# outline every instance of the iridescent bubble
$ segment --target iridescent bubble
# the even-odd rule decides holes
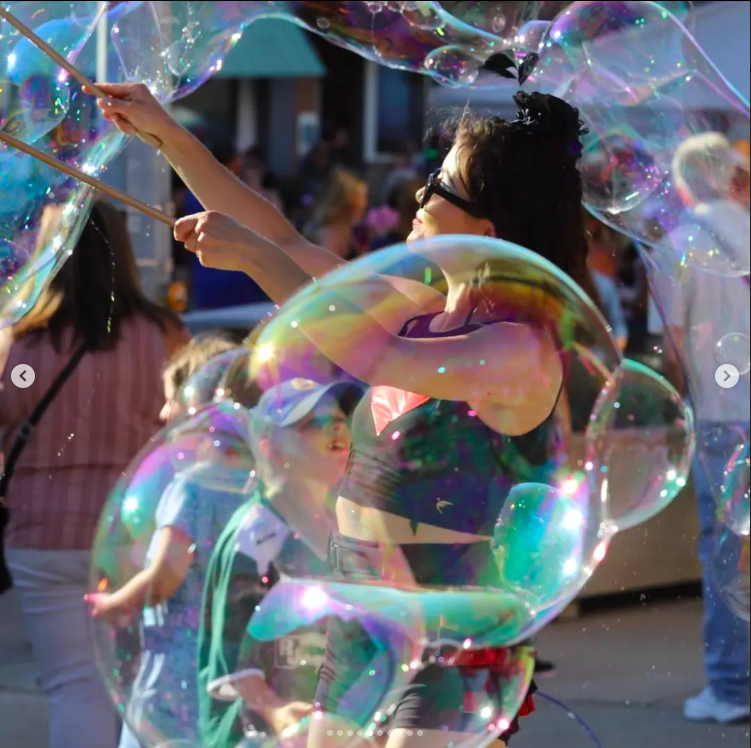
[[[362,404],[355,414],[355,431],[381,441],[389,455],[378,460],[409,480],[411,504],[424,506],[435,518],[455,516],[456,496],[478,492],[478,502],[488,510],[470,520],[464,513],[467,532],[497,534],[493,547],[477,546],[476,570],[470,564],[459,577],[424,574],[399,565],[408,583],[439,589],[491,591],[504,603],[503,626],[496,622],[497,635],[509,643],[542,624],[550,610],[575,595],[605,555],[608,537],[604,532],[605,510],[584,466],[583,442],[595,401],[620,364],[619,355],[599,313],[561,273],[534,254],[504,242],[477,237],[438,237],[380,251],[327,275],[288,301],[254,341],[250,375],[269,378],[276,355],[284,355],[302,334],[346,374],[373,384],[368,408]],[[391,281],[371,287],[379,278],[412,279],[427,259],[450,270],[452,279],[470,279],[479,267],[489,266],[487,291],[501,320],[545,326],[558,341],[568,361],[560,399],[551,398],[545,426],[510,438],[488,429],[467,391],[469,403],[446,401],[438,408],[428,395],[440,378],[462,370],[462,384],[480,376],[492,359],[481,358],[471,364],[454,357],[444,358],[433,372],[400,367],[403,377],[379,371],[380,362],[390,360],[385,338],[359,328],[350,305],[362,308],[383,299],[373,310],[382,325],[395,335],[417,311],[405,296],[389,292]],[[434,452],[423,454],[416,438],[401,427],[399,413],[437,407],[432,430],[441,446]],[[536,484],[570,504],[572,512],[556,511],[554,501],[540,506],[539,524],[529,524],[534,511],[528,503],[510,515],[515,487]],[[365,467],[355,439],[349,489],[345,480],[340,492],[345,497],[357,490],[358,481],[379,485],[374,468]],[[446,296],[444,274],[438,269],[425,284],[417,284],[415,293],[427,295],[431,308]],[[542,555],[538,563],[517,564],[541,538],[551,556]],[[532,366],[524,372],[525,383],[544,393],[546,384],[536,379],[539,368]],[[605,453],[591,456],[597,470],[606,465]],[[444,561],[426,568],[464,567]],[[443,473],[453,477],[451,485],[444,485]],[[486,453],[483,444],[494,444],[493,453]],[[495,473],[500,463],[505,467],[502,476]]]
[[[495,554],[500,570],[503,587],[516,593],[530,610],[547,610],[566,599],[571,599],[573,590],[579,590],[606,554],[611,537],[598,521],[592,522],[593,510],[590,504],[591,488],[586,474],[569,476],[559,487],[541,484],[518,484],[510,491],[496,528],[494,538]]]
[[[194,415],[201,406],[211,402],[232,399],[230,395],[221,384],[230,371],[234,371],[235,364],[241,366],[248,361],[249,351],[244,348],[235,348],[212,357],[184,381],[174,398],[177,408],[173,415],[187,414]],[[236,401],[248,406],[252,404],[240,399]]]
[[[370,593],[377,597],[383,592],[365,583],[358,585],[337,585],[323,580],[290,578],[278,581],[263,598],[247,624],[247,631],[240,645],[236,679],[252,668],[264,674],[260,677],[288,704],[309,704],[310,710],[283,730],[259,724],[255,714],[247,714],[246,725],[256,719],[255,732],[268,732],[269,745],[284,734],[307,736],[309,732],[324,734],[335,725],[345,725],[365,733],[377,730],[381,721],[380,716],[388,714],[398,702],[399,692],[409,684],[423,659],[424,633],[419,611],[407,601],[398,620],[382,613],[369,600]],[[327,684],[324,693],[319,682],[319,669],[326,664],[331,668],[333,664],[324,657],[326,637],[345,637],[350,645],[339,650],[335,667],[338,680]],[[268,662],[268,651],[285,652],[292,641],[301,642],[285,665],[287,670],[283,687],[279,673],[270,672],[258,663]],[[315,563],[311,569],[297,569],[308,577],[315,576]],[[274,579],[284,572],[285,568],[274,568]],[[250,684],[235,686],[247,693]],[[323,676],[324,682],[334,674],[327,671]],[[325,572],[319,562],[319,577]]]
[[[751,461],[749,457],[750,445],[746,443],[738,448],[729,461],[725,470],[720,488],[719,505],[719,519],[734,532],[739,535],[748,537],[751,533],[751,493],[750,489],[751,475]]]
[[[580,169],[586,185],[586,198],[588,205],[595,209],[614,215],[637,208],[659,187],[666,172],[657,165],[651,155],[639,148],[636,134],[614,133],[597,140],[589,140],[583,151]]]
[[[715,359],[719,365],[729,364],[735,366],[738,370],[741,376],[748,374],[751,369],[751,339],[748,335],[736,332],[732,332],[725,335],[718,341],[715,347]]]
[[[338,696],[337,709],[325,708],[318,719],[302,720],[294,733],[323,735],[343,724],[367,735],[390,728],[389,716],[399,704],[401,688],[434,682],[443,670],[456,669],[466,677],[447,679],[443,688],[441,714],[433,714],[431,728],[440,731],[451,729],[451,716],[467,711],[462,708],[474,697],[479,703],[464,720],[462,732],[474,736],[471,745],[489,745],[499,733],[504,732],[518,711],[529,688],[533,669],[532,651],[527,647],[516,647],[497,654],[492,665],[480,639],[472,638],[468,610],[477,615],[474,628],[491,632],[502,606],[491,594],[455,592],[451,595],[424,591],[411,591],[367,584],[348,584],[295,579],[280,581],[252,615],[243,647],[248,654],[293,635],[301,637],[326,616],[330,636],[345,637],[353,646],[341,651],[336,670],[342,676],[359,675],[348,683],[346,692]],[[298,678],[289,699],[304,703],[313,689]],[[385,694],[389,680],[395,690],[389,695]],[[501,698],[490,698],[493,692]]]
[[[40,75],[26,78],[18,87],[8,82],[0,93],[0,128],[17,138],[32,143],[48,133],[58,125],[66,115],[69,104],[69,90],[67,84],[54,77]]]
[[[556,91],[579,108],[591,134],[586,146],[589,166],[585,173],[585,200],[590,210],[611,225],[659,251],[676,254],[688,264],[710,272],[727,275],[749,273],[748,243],[742,226],[748,225],[748,210],[733,204],[730,193],[733,159],[728,148],[716,145],[719,136],[710,120],[694,114],[699,111],[725,111],[734,129],[747,139],[749,124],[748,106],[714,66],[675,15],[653,2],[595,2],[570,6],[555,19],[543,47],[543,53],[534,81],[545,90]],[[562,78],[559,71],[567,65],[571,73]]]
[[[282,390],[297,392],[300,398],[317,397],[317,384],[301,378],[287,379],[273,363],[307,339],[339,369],[372,387],[353,412],[353,443],[343,480],[337,483],[336,526],[330,550],[338,576],[334,580],[288,569],[278,582],[272,575],[247,628],[249,659],[238,663],[236,678],[255,671],[265,646],[293,637],[306,638],[327,617],[329,649],[316,695],[323,716],[299,708],[296,723],[282,723],[281,731],[305,738],[319,730],[354,734],[389,729],[391,709],[399,706],[403,687],[445,679],[447,708],[440,716],[442,729],[452,729],[469,695],[463,668],[472,668],[478,679],[490,676],[491,657],[499,658],[499,695],[472,711],[472,745],[488,745],[506,729],[525,694],[531,673],[527,651],[512,648],[537,630],[573,598],[605,556],[611,535],[602,503],[583,464],[584,433],[598,395],[617,370],[621,359],[598,311],[562,273],[533,253],[503,242],[480,237],[438,237],[376,252],[324,276],[287,301],[253,341],[249,373],[266,392],[257,407],[272,419],[288,417]],[[395,337],[406,321],[445,298],[445,271],[456,282],[470,281],[479,267],[487,269],[485,290],[500,321],[549,332],[568,362],[562,388],[553,386],[541,426],[506,425],[519,435],[506,437],[483,421],[493,416],[471,397],[472,382],[510,359],[508,347],[489,344],[480,357],[442,354],[433,371],[413,364],[425,354],[410,356],[412,365],[380,368],[393,357],[389,340],[420,348],[421,340]],[[377,511],[376,492],[403,504],[404,526],[422,522],[493,537],[485,543],[424,548],[381,536],[383,545],[357,543],[347,519],[364,507]],[[304,674],[311,662],[306,655],[283,698],[310,705],[314,679]],[[537,365],[524,365],[514,386],[533,386],[536,399],[552,387]],[[313,538],[316,526],[299,502],[294,538]],[[284,474],[302,481],[314,469],[299,459],[287,459]],[[408,284],[428,258],[439,268],[426,283]],[[446,399],[432,392],[459,375],[462,392]],[[428,417],[433,448],[429,448],[422,425]],[[271,392],[279,406],[268,411],[263,404]],[[272,685],[274,676],[264,670],[264,683]],[[592,456],[599,471],[605,455]],[[360,532],[378,532],[365,521]],[[417,506],[426,518],[411,517]],[[255,733],[263,730],[249,717]]]
[[[253,483],[255,463],[250,452],[249,412],[234,403],[208,405],[191,418],[170,425],[137,456],[110,496],[102,514],[93,550],[88,600],[94,615],[94,643],[100,668],[112,700],[141,744],[148,748],[169,740],[187,740],[198,744],[195,650],[200,624],[203,586],[214,543],[229,518],[246,499]],[[176,583],[168,582],[182,554]],[[161,555],[169,532],[169,557]],[[144,576],[155,564],[154,578]]]
[[[409,25],[417,29],[426,30],[435,30],[445,25],[445,22],[441,15],[437,13],[434,3],[426,2],[415,2],[404,8],[402,12],[402,17],[407,21]]]
[[[651,369],[635,361],[626,359],[623,363],[620,377],[604,389],[593,412],[587,435],[587,466],[594,466],[594,455],[604,456],[604,469],[599,475],[591,471],[599,486],[599,492],[610,520],[620,532],[647,521],[663,510],[686,486],[695,447],[693,411],[676,390],[662,377]]]
[[[2,325],[12,324],[32,307],[46,284],[68,257],[87,216],[89,189],[49,167],[2,145],[0,149],[0,188],[4,195],[1,207],[0,240],[21,249],[26,259],[24,265],[12,267],[12,275],[0,278],[2,293]],[[0,126],[73,166],[95,174],[113,157],[124,138],[102,127],[93,97],[84,95],[79,84],[71,80],[46,56],[3,21],[0,33],[0,79],[5,80],[0,103]],[[95,2],[61,2],[47,5],[33,2],[13,5],[12,12],[64,55],[93,75],[89,41],[96,25],[98,6]],[[122,3],[112,8],[113,16],[125,11],[133,4]]]
[[[750,615],[751,581],[750,575],[751,569],[751,545],[748,536],[741,536],[727,529],[720,533],[716,541],[712,559],[712,572],[714,585],[721,598],[734,614],[745,621],[749,621]]]
[[[34,142],[54,129],[68,113],[70,102],[70,92],[67,73],[57,66],[50,58],[12,28],[5,20],[0,22],[0,78],[5,81],[0,90],[0,128],[27,142]],[[60,3],[61,9],[50,8],[32,15],[37,34],[59,51],[74,60],[90,32],[93,15],[86,18],[53,18],[60,12],[65,13],[67,3]],[[77,3],[79,13],[95,8],[95,3]],[[25,7],[12,9],[23,21],[28,22]]]
[[[482,61],[460,46],[446,46],[433,51],[425,58],[425,68],[443,83],[459,86],[470,84],[477,78]]]

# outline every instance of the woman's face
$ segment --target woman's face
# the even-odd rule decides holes
[[[448,234],[465,234],[485,236],[495,236],[493,224],[488,219],[476,218],[434,192],[424,207],[417,210],[407,242]],[[470,200],[462,178],[464,166],[463,150],[455,144],[444,160],[438,178],[440,185],[445,189],[464,199]],[[422,187],[416,194],[417,206],[421,203],[426,187]]]

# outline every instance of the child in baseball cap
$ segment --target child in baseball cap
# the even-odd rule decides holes
[[[297,377],[265,391],[252,415],[251,438],[259,482],[249,501],[235,513],[216,544],[206,581],[199,649],[199,729],[201,744],[219,748],[257,745],[295,725],[311,711],[318,678],[317,672],[325,650],[325,623],[263,644],[249,646],[246,630],[253,613],[280,576],[326,576],[328,544],[333,524],[333,503],[346,466],[351,440],[348,419],[363,393],[361,386],[342,380],[325,385]]]

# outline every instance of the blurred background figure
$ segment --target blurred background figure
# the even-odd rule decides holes
[[[327,179],[331,170],[330,145],[325,141],[321,139],[313,145],[306,155],[302,163],[301,170],[301,176],[304,191],[310,200],[321,190]]]
[[[80,350],[80,359],[31,436],[17,464],[7,493],[11,516],[6,536],[9,566],[21,598],[26,625],[50,708],[50,748],[111,748],[116,744],[116,717],[97,670],[83,598],[87,587],[90,553],[99,516],[108,495],[123,470],[160,425],[162,370],[171,356],[188,338],[178,319],[149,301],[141,291],[137,270],[124,219],[112,205],[97,200],[71,257],[51,282],[32,311],[12,328],[0,393],[0,426],[8,427],[4,452],[63,369]],[[10,373],[19,363],[29,364],[37,374],[34,384],[24,390],[11,385]]]
[[[284,212],[283,200],[278,188],[278,181],[275,175],[268,170],[265,155],[261,148],[256,146],[247,151],[244,157],[244,161],[241,171],[241,176],[243,180],[251,189],[260,194],[280,211]]]
[[[613,231],[593,217],[587,214],[586,223],[589,250],[587,260],[591,276],[607,320],[612,328],[614,337],[621,351],[625,351],[628,343],[629,331],[624,313],[618,283],[618,260],[617,255],[618,241]]]
[[[684,366],[694,374],[687,384],[697,420],[698,449],[693,471],[700,523],[699,557],[704,568],[704,660],[709,686],[696,697],[688,700],[683,711],[688,720],[728,723],[750,718],[749,626],[730,611],[715,589],[711,567],[713,547],[721,528],[713,488],[721,485],[726,464],[738,441],[747,442],[751,431],[751,401],[747,375],[734,389],[721,389],[713,377],[718,364],[715,355],[717,329],[748,331],[751,324],[748,296],[748,276],[719,275],[693,266],[679,269],[667,322],[676,350],[684,352]],[[691,208],[691,219],[669,235],[677,256],[687,252],[701,258],[719,252],[726,261],[733,263],[749,258],[749,208],[736,200],[733,193],[740,157],[721,134],[709,133],[684,140],[673,159],[673,176],[686,204]]]
[[[681,145],[673,158],[673,172],[677,187],[685,203],[691,208],[692,220],[688,225],[679,226],[671,235],[673,245],[677,251],[695,250],[703,258],[716,248],[731,261],[748,257],[751,225],[749,218],[749,207],[742,176],[748,163],[743,154],[734,149],[726,138],[719,133],[705,133],[686,139]]]
[[[415,166],[415,154],[418,149],[413,143],[408,143],[404,149],[393,156],[393,164],[383,183],[382,192],[382,199],[385,204],[398,210],[398,202],[405,184],[421,178]],[[420,180],[424,183],[424,179]]]
[[[311,241],[329,250],[345,260],[352,260],[367,251],[367,246],[357,234],[356,229],[363,220],[368,206],[368,188],[366,183],[351,172],[338,167],[333,173],[315,204],[311,221],[305,233]]]
[[[414,176],[412,179],[400,182],[395,194],[393,195],[394,203],[393,207],[396,212],[396,221],[389,231],[375,236],[371,241],[370,249],[375,250],[404,242],[411,231],[417,208],[416,194],[424,185],[425,180]]]
[[[183,404],[177,400],[177,396],[184,383],[203,365],[216,356],[237,348],[236,344],[229,334],[217,333],[203,333],[192,338],[173,355],[163,374],[162,378],[165,398],[164,405],[160,413],[160,418],[163,423],[167,423],[180,415],[184,415]],[[216,381],[213,387],[218,387],[220,381]]]

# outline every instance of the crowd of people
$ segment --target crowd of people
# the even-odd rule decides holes
[[[8,493],[11,517],[4,540],[10,571],[19,592],[51,711],[51,748],[108,748],[118,743],[116,719],[97,670],[86,618],[117,621],[151,607],[163,615],[144,617],[140,658],[119,741],[121,748],[139,748],[138,725],[158,724],[162,733],[221,748],[262,745],[320,709],[324,718],[311,722],[310,748],[343,745],[326,716],[342,712],[342,698],[359,675],[348,646],[367,664],[351,626],[308,631],[312,656],[295,702],[276,660],[258,649],[247,650],[245,624],[273,581],[295,569],[381,583],[385,559],[394,547],[405,556],[413,581],[422,586],[493,586],[499,583],[489,541],[502,504],[518,476],[505,456],[512,449],[536,470],[545,471],[548,456],[525,447],[550,441],[565,377],[552,331],[524,330],[497,315],[492,283],[451,283],[457,268],[444,261],[450,298],[435,298],[420,284],[395,289],[385,277],[374,280],[376,302],[396,293],[415,314],[386,322],[401,352],[363,368],[358,346],[377,326],[366,308],[349,317],[346,340],[307,333],[324,354],[364,383],[285,380],[247,403],[252,424],[247,449],[223,464],[221,489],[204,479],[214,466],[199,462],[177,475],[158,500],[154,534],[142,569],[117,590],[86,595],[90,552],[100,511],[113,484],[164,419],[174,416],[176,390],[185,377],[230,344],[214,337],[191,342],[179,319],[148,301],[141,292],[123,221],[111,206],[97,202],[74,253],[31,312],[12,328],[4,349],[0,417],[12,443],[37,406],[33,393],[53,391],[53,397],[14,470]],[[386,179],[374,208],[367,183],[335,155],[347,145],[345,135],[312,150],[303,169],[308,199],[291,209],[258,150],[241,157],[231,149],[212,152],[174,124],[143,86],[135,88],[101,103],[107,118],[160,137],[167,156],[186,182],[175,241],[202,258],[193,264],[195,295],[200,273],[213,273],[222,302],[249,303],[261,292],[280,305],[311,278],[392,243],[451,234],[503,238],[538,252],[598,298],[622,351],[635,350],[649,336],[646,275],[633,245],[583,214],[578,112],[554,97],[528,96],[523,104],[545,127],[465,116],[441,167],[426,183],[425,165],[406,157]],[[498,663],[510,650],[489,646],[444,666],[431,661],[398,696],[385,748],[441,747],[459,743],[477,728],[478,715],[466,708],[467,682],[500,702]],[[707,636],[735,639],[733,653],[710,647],[711,700],[687,708],[687,717],[726,720],[748,717],[748,656],[737,656],[747,630],[714,620]],[[439,368],[448,345],[489,366],[469,375],[427,376]],[[467,447],[442,453],[441,467],[430,474],[430,491],[463,503],[422,501],[423,467],[449,438]],[[19,391],[9,385],[10,372],[19,361],[34,366],[40,387]],[[259,527],[273,531],[273,553],[249,546]],[[520,200],[519,185],[509,174],[526,179],[538,200]],[[287,531],[312,513],[320,519],[301,534]],[[500,738],[505,746],[521,726],[515,717]],[[390,403],[387,415],[374,416],[371,402]],[[709,617],[721,605],[707,590]],[[531,711],[534,683],[519,717]],[[509,379],[521,396],[508,398]],[[195,305],[212,306],[211,292]],[[529,370],[546,374],[527,383]],[[252,461],[258,480],[247,482]]]

